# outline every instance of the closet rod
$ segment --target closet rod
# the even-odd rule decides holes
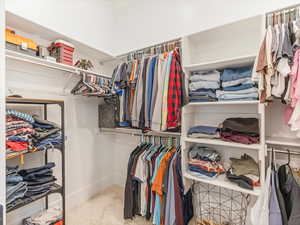
[[[280,12],[290,10],[295,9],[299,7],[300,7],[300,4],[297,4],[287,7],[272,11],[266,13],[266,15],[267,15]]]
[[[147,50],[151,48],[160,46],[166,44],[174,42],[181,42],[181,38],[177,38],[172,40],[167,41],[152,45],[153,46],[149,46],[141,49],[137,49],[126,53],[124,54],[118,55],[117,58],[122,58],[126,57],[130,54],[132,54],[138,52]]]
[[[128,57],[128,55],[138,52],[141,52],[151,48],[160,46],[166,44],[174,42],[181,42],[182,38],[178,38],[171,40],[167,41],[152,45],[153,46],[149,46],[141,49],[137,49],[120,55],[113,57],[115,58],[110,58],[105,60],[105,59],[99,62],[101,65],[105,63],[118,60]]]
[[[283,150],[274,149],[275,154],[276,153],[289,154],[290,153],[292,155],[300,155],[300,152],[295,151],[291,151]],[[268,152],[272,152],[272,149],[268,149]]]

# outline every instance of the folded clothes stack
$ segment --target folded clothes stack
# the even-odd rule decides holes
[[[17,167],[15,168],[7,168],[7,209],[11,209],[20,204],[26,203],[34,200],[46,195],[46,194],[55,189],[54,184],[56,179],[53,175],[52,168],[56,165],[53,163],[49,163],[40,167],[22,170],[18,171]]]
[[[23,181],[23,177],[21,176],[17,173],[18,169],[18,167],[7,167],[6,170],[6,202],[8,209],[9,207],[9,206],[15,202],[15,201],[24,197],[27,190],[27,183]]]
[[[27,182],[28,191],[25,194],[26,197],[34,197],[38,198],[46,194],[50,191],[51,191],[51,186],[53,186],[56,180],[57,179],[53,176],[53,172],[52,168],[55,167],[55,163],[49,163],[45,165],[40,167],[28,169],[25,169],[18,172],[23,178],[23,180]]]
[[[8,109],[6,112],[6,153],[8,157],[34,150],[43,150],[52,147],[59,147],[62,142],[61,129],[54,123],[44,120],[39,119],[37,116],[32,116],[28,114],[14,110]]]
[[[257,118],[228,118],[222,123],[221,134],[221,139],[224,141],[240,143],[245,144],[255,144],[259,143],[259,123]]]
[[[216,90],[220,88],[220,72],[216,71],[196,71],[191,73],[189,88],[189,101],[192,102],[204,102],[215,101],[217,100],[216,95]]]
[[[259,167],[258,165],[252,157],[246,154],[243,154],[240,159],[234,158],[230,158],[231,162],[231,167],[226,173],[227,178],[231,181],[246,189],[253,190],[253,187],[258,186],[260,186],[259,177],[260,177],[259,172]]]
[[[197,138],[210,138],[208,139],[220,138],[220,129],[218,127],[206,126],[194,126],[188,130],[188,137]]]
[[[25,152],[33,148],[33,145],[30,137],[34,134],[35,130],[34,130],[32,125],[34,121],[33,117],[25,113],[18,112],[14,110],[7,110],[6,113],[6,146],[7,154],[10,155],[22,152]]]
[[[251,78],[252,74],[252,67],[243,67],[245,68],[233,69],[226,69],[223,71],[221,76],[222,86],[223,89],[216,92],[216,95],[219,101],[238,101],[257,100],[258,98],[258,90],[253,82]]]
[[[189,170],[191,175],[202,178],[207,179],[213,179],[217,178],[218,175],[224,173],[225,171],[224,167],[223,166],[220,162],[221,158],[220,154],[212,148],[199,145],[193,145],[189,151]]]
[[[38,150],[42,150],[53,147],[57,147],[59,148],[62,142],[61,128],[56,124],[52,122],[45,120],[40,119],[38,116],[33,116],[34,120],[33,126],[35,130],[35,132],[32,136],[34,147]]]
[[[34,216],[27,218],[23,220],[23,225],[54,225],[58,223],[61,220],[62,216],[62,210],[58,208],[52,208],[47,210],[46,210],[36,216]]]

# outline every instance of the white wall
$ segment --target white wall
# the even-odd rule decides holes
[[[154,0],[150,1],[146,0],[87,0],[83,1],[79,0],[46,0],[42,1],[38,0],[8,0],[6,3],[6,9],[11,12],[77,40],[103,51],[116,55],[140,48],[200,31],[253,16],[263,14],[268,11],[299,3],[299,0],[290,0],[286,1],[278,0],[256,0],[252,1],[230,0],[212,0],[208,1],[190,0]]]
[[[132,50],[141,48],[185,35],[197,32],[214,27],[264,13],[275,9],[289,6],[300,2],[299,0],[254,0],[250,1],[234,0],[211,0],[207,1],[191,0],[136,0],[115,0],[114,3],[114,37],[113,53],[118,55]]]
[[[0,204],[4,206],[5,207],[6,185],[4,181],[5,177],[5,66],[4,45],[4,29],[1,29],[0,34],[0,181],[1,179],[0,186]],[[0,27],[4,27],[5,25],[4,8],[4,1],[0,1]],[[5,213],[4,213],[3,215],[4,223],[3,225],[5,225]],[[5,208],[3,210],[5,212]]]
[[[111,1],[107,0],[49,0],[39,1],[41,0],[6,0],[6,10],[32,21],[38,24],[86,44],[99,50],[110,53],[114,43],[111,38],[113,26],[112,25],[113,20],[112,15],[112,6]]]

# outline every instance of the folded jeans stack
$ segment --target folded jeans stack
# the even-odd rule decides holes
[[[189,101],[192,102],[202,102],[215,101],[217,100],[216,95],[216,90],[220,88],[220,72],[216,71],[196,71],[191,73],[189,88]]]
[[[199,145],[195,144],[197,145],[192,146],[189,152],[189,166],[190,174],[194,176],[206,179],[213,179],[217,178],[218,175],[224,173],[225,171],[224,166],[220,163],[221,157],[219,153],[212,148]]]
[[[231,162],[231,167],[226,173],[227,178],[232,182],[236,183],[241,187],[246,189],[253,190],[253,187],[258,186],[260,186],[259,177],[260,177],[259,172],[259,167],[258,165],[252,157],[246,154],[243,154],[240,159],[234,158],[230,158]]]
[[[220,138],[219,128],[218,127],[206,126],[194,126],[188,130],[188,137],[195,138],[210,138],[208,139]]]
[[[54,184],[56,178],[52,175],[53,173],[52,168],[56,165],[53,163],[49,163],[44,166],[38,167],[36,168],[26,169],[18,171],[18,168],[7,168],[7,209],[9,210],[21,204],[25,204],[44,196],[51,191],[55,189]]]
[[[27,182],[27,186],[28,190],[25,194],[26,197],[35,197],[39,198],[39,197],[44,195],[51,191],[56,179],[53,175],[53,171],[52,168],[55,167],[55,163],[52,162],[47,164],[43,166],[34,168],[21,170],[18,172],[23,178],[23,180]]]
[[[219,101],[232,101],[245,100],[243,101],[250,100],[257,100],[258,98],[258,90],[253,82],[251,78],[252,74],[252,67],[243,67],[245,68],[233,69],[225,69],[222,74],[221,76],[222,86],[223,90],[217,90],[216,95]]]
[[[8,206],[18,199],[20,199],[24,197],[27,190],[27,183],[23,181],[23,178],[17,173],[18,167],[7,167],[6,170],[6,202],[7,206]]]
[[[13,110],[8,109],[6,112],[6,152],[7,156],[17,154],[15,153],[25,152],[28,150],[33,148],[32,143],[30,137],[35,131],[33,128],[32,123],[34,122],[33,117],[25,113],[23,113]]]
[[[240,143],[245,144],[255,144],[259,143],[259,123],[257,118],[228,118],[222,123],[221,134],[221,139],[224,141]]]
[[[51,225],[55,224],[62,219],[62,210],[58,208],[51,208],[47,210],[42,212],[36,216],[34,216],[27,218],[23,220],[23,225]]]

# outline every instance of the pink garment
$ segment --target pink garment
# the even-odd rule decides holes
[[[294,108],[289,105],[287,105],[284,110],[284,122],[287,126],[289,121],[290,120],[294,110]]]
[[[297,102],[300,98],[300,49],[298,49],[295,53],[294,55],[293,64],[290,75],[291,80],[292,78],[292,83],[290,95],[291,97],[291,106],[294,108]]]

